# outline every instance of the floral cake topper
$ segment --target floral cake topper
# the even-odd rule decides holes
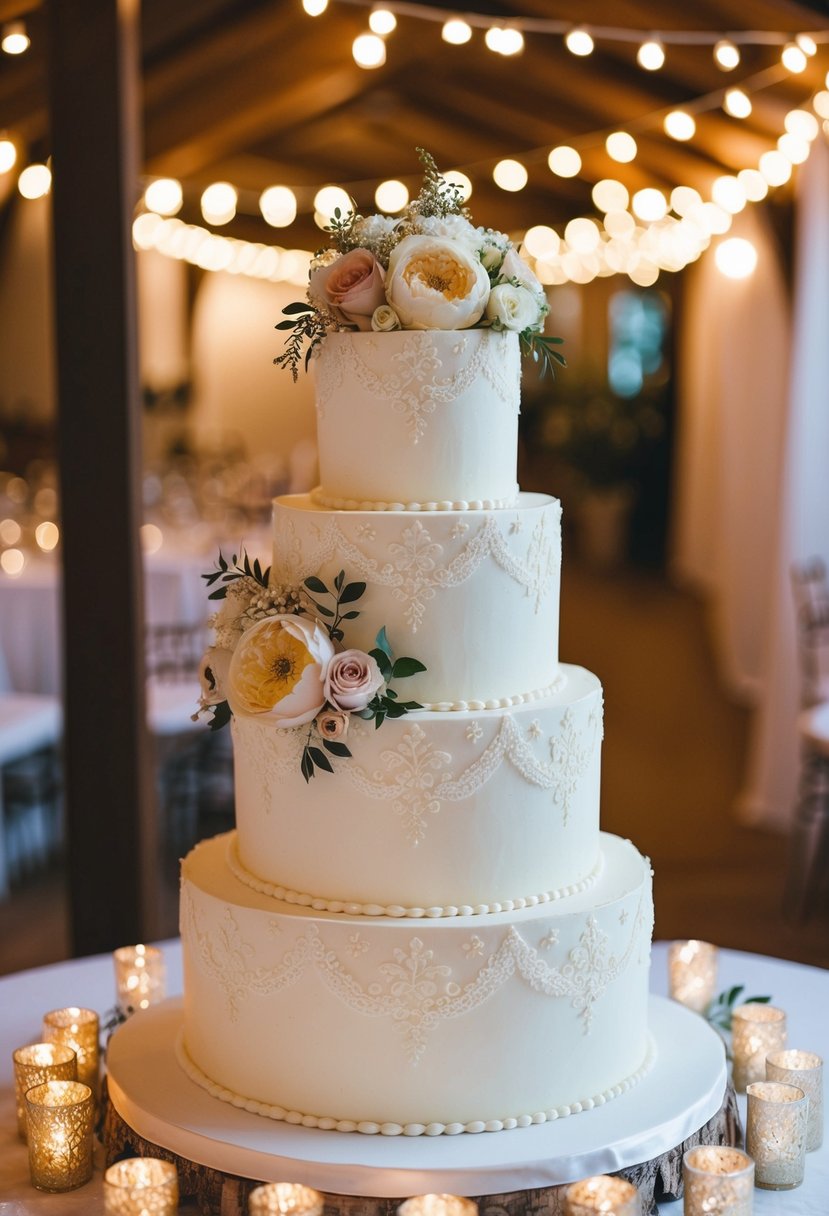
[[[332,236],[332,245],[317,252],[311,264],[306,302],[291,303],[282,310],[286,317],[275,328],[290,332],[284,352],[273,361],[290,370],[295,381],[304,350],[305,365],[330,331],[455,330],[486,327],[519,333],[522,349],[546,370],[566,363],[557,347],[563,340],[542,334],[549,308],[543,287],[506,234],[473,225],[458,188],[441,176],[430,153],[418,148],[425,178],[419,194],[397,219],[380,214],[363,217],[353,210],[345,215],[337,208],[327,230]]]
[[[386,718],[399,717],[422,706],[416,701],[401,701],[389,682],[426,670],[423,664],[409,656],[395,659],[383,627],[378,631],[375,648],[369,652],[343,647],[343,624],[361,615],[352,605],[365,593],[365,582],[347,582],[344,570],[335,575],[331,591],[319,577],[308,577],[301,587],[270,585],[270,570],[244,554],[240,562],[234,554],[229,563],[220,552],[216,570],[202,576],[213,587],[209,598],[225,602],[211,620],[216,639],[203,658],[200,675],[201,699],[194,719],[209,713],[211,730],[223,727],[234,714],[259,717],[279,729],[308,729],[301,757],[301,772],[308,782],[318,769],[333,772],[330,756],[346,758],[352,755],[345,741],[352,714],[381,725]]]

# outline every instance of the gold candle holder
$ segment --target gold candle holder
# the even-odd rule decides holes
[[[795,1086],[803,1090],[809,1100],[807,1126],[806,1152],[813,1151],[821,1147],[823,1139],[823,1060],[818,1054],[795,1049],[790,1049],[772,1053],[766,1057],[766,1079]]]
[[[699,1013],[705,1012],[716,994],[718,967],[718,948],[710,943],[694,940],[674,942],[670,945],[668,959],[670,997]]]
[[[404,1201],[397,1209],[397,1216],[478,1216],[478,1206],[474,1201],[463,1197],[442,1193],[432,1193],[412,1197]]]
[[[163,953],[159,948],[142,944],[117,948],[113,956],[118,1004],[122,1011],[144,1009],[163,1000],[166,995],[166,977]]]
[[[640,1216],[641,1206],[638,1190],[633,1184],[620,1177],[600,1175],[587,1178],[571,1184],[566,1191],[565,1200],[565,1212],[567,1216]]]
[[[248,1211],[251,1216],[281,1216],[286,1213],[295,1216],[322,1216],[324,1201],[321,1193],[309,1187],[294,1183],[268,1183],[257,1187],[250,1193],[248,1200]]]
[[[765,1055],[785,1048],[787,1032],[785,1012],[772,1006],[760,1003],[748,1003],[734,1008],[732,1020],[733,1083],[737,1092],[746,1092],[748,1085],[765,1079]]]
[[[25,1141],[27,1137],[27,1116],[25,1098],[26,1091],[49,1080],[77,1080],[77,1057],[73,1049],[64,1045],[53,1043],[36,1043],[23,1046],[13,1052],[17,1122],[19,1135]]]
[[[754,1161],[745,1153],[738,1149],[726,1146],[699,1146],[687,1151],[683,1156],[684,1216],[751,1216],[753,1208],[754,1175],[755,1169]]]
[[[44,1041],[57,1043],[68,1046],[74,1050],[77,1056],[77,1076],[79,1081],[88,1085],[97,1093],[99,1062],[99,1020],[96,1012],[74,1006],[50,1011],[44,1015],[42,1032]]]
[[[801,1088],[777,1082],[764,1081],[748,1084],[747,1091],[746,1151],[755,1161],[755,1185],[759,1188],[773,1190],[793,1189],[802,1183],[804,1176],[808,1099]]]
[[[178,1210],[179,1191],[177,1170],[173,1163],[160,1158],[126,1158],[109,1167],[104,1173],[104,1198],[105,1212],[118,1216],[175,1216]]]
[[[94,1098],[90,1087],[77,1081],[63,1080],[45,1082],[28,1090],[25,1097],[27,1110],[29,1161],[32,1184],[38,1189],[51,1192],[60,1192],[75,1189],[88,1181],[92,1174]]]

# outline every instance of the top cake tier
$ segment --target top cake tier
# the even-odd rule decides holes
[[[385,333],[335,331],[325,338],[315,363],[320,482],[313,496],[318,505],[340,509],[391,510],[489,509],[512,506],[517,499],[517,453],[520,394],[520,358],[518,334],[483,328],[456,331],[410,330]]]

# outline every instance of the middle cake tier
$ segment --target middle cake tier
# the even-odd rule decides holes
[[[415,657],[427,669],[400,682],[399,696],[434,709],[486,709],[518,704],[553,687],[558,677],[558,639],[561,550],[560,502],[543,494],[521,493],[516,507],[501,510],[414,512],[337,511],[316,506],[309,496],[287,496],[275,500],[272,584],[297,586],[314,577],[331,589],[339,572],[367,584],[356,618],[347,621],[346,646],[372,650],[378,632],[383,626],[395,654]]]
[[[272,723],[249,716],[234,718],[237,839],[230,856],[235,877],[253,889],[285,901],[327,911],[374,916],[452,916],[508,910],[556,900],[591,886],[600,876],[599,823],[602,693],[598,678],[583,668],[561,665],[556,692],[509,709],[453,712],[416,712],[375,729],[373,724],[353,717],[347,739],[351,757],[332,758],[333,773],[321,772],[306,782],[300,768],[304,732],[274,729]]]

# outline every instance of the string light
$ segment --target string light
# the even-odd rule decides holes
[[[562,178],[569,178],[577,176],[580,172],[582,163],[580,154],[573,148],[567,145],[561,145],[552,149],[548,156],[548,166],[553,173]]]
[[[609,157],[619,163],[629,163],[635,159],[638,149],[635,139],[628,132],[618,131],[608,135],[605,142],[606,151]]]
[[[813,107],[817,115],[824,119],[829,119],[829,90],[821,90],[816,94],[812,100]]]
[[[744,168],[738,172],[737,179],[743,189],[748,202],[758,202],[765,198],[768,192],[768,183],[758,169]]]
[[[665,132],[672,138],[678,141],[686,141],[691,139],[696,131],[696,122],[692,115],[682,110],[670,111],[665,117],[663,125]]]
[[[47,165],[37,163],[27,166],[21,173],[18,180],[18,190],[24,198],[32,200],[42,197],[48,194],[51,188],[51,172]]]
[[[409,192],[405,184],[398,180],[388,180],[379,184],[375,192],[375,201],[379,211],[388,214],[395,214],[401,212],[406,206],[409,200]]]
[[[371,70],[382,66],[386,60],[386,47],[382,38],[372,32],[356,36],[352,45],[352,55],[356,64],[363,69]]]
[[[4,25],[2,29],[2,37],[0,45],[5,53],[14,56],[22,54],[30,47],[30,41],[24,21],[14,21]]]
[[[787,113],[784,120],[785,132],[811,143],[819,134],[820,126],[814,115],[807,110],[797,109]]]
[[[575,253],[588,254],[594,252],[599,246],[601,239],[601,234],[597,224],[593,220],[583,217],[579,217],[569,221],[565,228],[564,237],[566,242]]]
[[[817,44],[815,40],[811,35],[804,33],[800,33],[796,35],[795,41],[799,47],[807,57],[813,57],[817,52]]]
[[[743,210],[746,204],[746,198],[744,190],[737,177],[730,175],[724,175],[719,177],[713,182],[711,192],[713,202],[731,214],[735,214]]]
[[[293,223],[297,212],[297,201],[294,192],[287,186],[276,185],[267,188],[261,195],[259,201],[259,209],[266,222],[273,227],[286,227]]]
[[[0,133],[0,175],[7,173],[15,165],[17,158],[17,150],[13,141],[4,133]]]
[[[391,10],[383,8],[377,8],[372,11],[369,18],[369,26],[372,32],[377,35],[382,37],[386,36],[394,31],[397,25],[397,20],[395,15]]]
[[[629,193],[624,184],[614,179],[602,179],[594,185],[591,194],[592,199],[598,210],[606,213],[615,212],[623,212],[627,208],[629,200]]]
[[[808,159],[810,152],[810,142],[793,134],[785,133],[777,140],[777,149],[793,164],[802,164]]]
[[[324,218],[324,226],[328,224],[338,209],[343,216],[352,210],[352,202],[347,192],[337,185],[326,185],[316,192],[313,201],[315,212]]]
[[[752,113],[752,102],[746,93],[742,90],[738,88],[730,88],[725,94],[723,101],[723,109],[732,117],[741,119],[746,118]]]
[[[637,53],[637,61],[644,70],[651,71],[659,70],[665,63],[665,52],[663,44],[659,40],[651,39],[641,44]]]
[[[472,194],[473,190],[473,184],[469,177],[461,171],[455,170],[450,170],[443,174],[446,181],[457,188],[459,192],[461,201],[464,203],[468,201]]]
[[[590,33],[582,27],[576,27],[565,35],[565,44],[568,50],[573,54],[580,57],[584,57],[590,55],[594,49],[594,41]]]
[[[149,184],[146,188],[144,194],[144,204],[146,208],[161,215],[167,216],[176,215],[183,205],[183,192],[180,182],[171,178],[159,178]]]
[[[228,223],[235,217],[238,199],[237,191],[229,182],[216,182],[207,187],[202,193],[200,203],[202,214],[206,222],[218,226]]]
[[[653,222],[663,219],[668,209],[667,202],[661,191],[655,188],[649,187],[639,190],[634,194],[631,204],[634,214],[640,219]]]
[[[302,0],[302,6],[307,15],[314,17],[322,15],[326,10],[328,6],[328,0]]]
[[[739,65],[741,57],[739,49],[734,43],[727,39],[720,39],[715,44],[713,53],[715,62],[720,69],[724,71],[730,71],[734,69]]]
[[[755,270],[757,263],[757,252],[755,246],[746,239],[734,237],[720,243],[715,250],[715,262],[718,268],[726,277],[737,280],[749,277]]]
[[[441,34],[443,40],[449,44],[454,45],[461,45],[470,41],[472,36],[472,28],[467,22],[461,19],[453,18],[444,23]]]
[[[776,187],[785,184],[791,176],[792,164],[779,150],[765,152],[760,157],[758,167],[760,172],[770,186]]]
[[[511,192],[518,192],[526,186],[528,179],[528,174],[525,166],[518,161],[511,159],[503,159],[496,164],[492,173],[493,180],[501,189]]]
[[[797,43],[791,42],[784,47],[781,56],[781,61],[784,67],[793,74],[798,74],[804,71],[807,65],[807,58],[805,53]]]
[[[487,48],[493,52],[506,57],[511,57],[523,51],[524,47],[524,39],[520,30],[515,27],[506,27],[492,26],[486,31],[485,40]]]
[[[554,229],[545,225],[537,225],[527,229],[522,243],[523,249],[536,259],[542,259],[555,256],[559,251],[562,242]]]

